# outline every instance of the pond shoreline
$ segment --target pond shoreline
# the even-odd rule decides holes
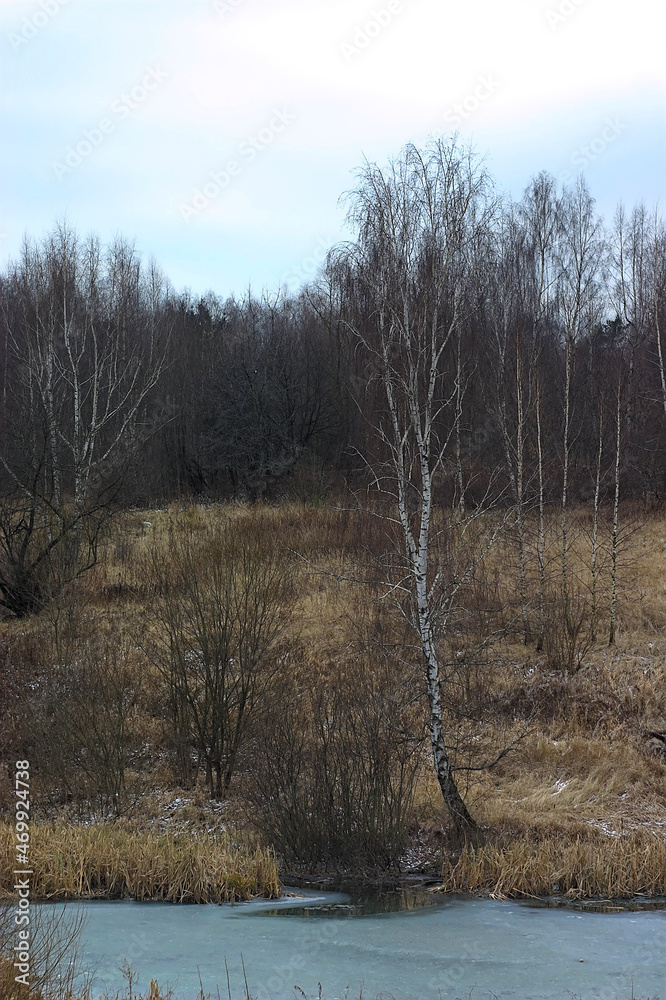
[[[561,894],[542,896],[530,896],[522,894],[500,897],[484,891],[466,892],[449,891],[442,889],[440,880],[430,875],[411,874],[359,879],[349,875],[312,875],[285,873],[281,877],[284,889],[300,889],[345,893],[353,899],[363,900],[369,896],[389,897],[393,894],[411,894],[415,897],[422,896],[426,906],[449,900],[497,899],[526,903],[543,908],[566,908],[589,912],[638,911],[666,909],[666,896],[638,894],[629,897],[593,896],[574,898]]]
[[[536,840],[526,836],[510,840],[490,839],[483,845],[465,846],[455,853],[442,852],[435,865],[432,859],[421,871],[399,872],[350,865],[313,870],[279,862],[271,848],[260,848],[229,830],[217,835],[194,835],[190,830],[156,835],[111,824],[86,825],[34,823],[31,840],[31,898],[35,900],[128,899],[195,903],[237,901],[258,897],[277,898],[284,884],[327,890],[336,889],[366,896],[396,892],[434,894],[456,897],[528,900],[566,900],[567,904],[608,901],[608,905],[642,905],[643,901],[666,899],[666,843],[661,835],[637,830],[614,840],[597,833],[585,839]],[[13,831],[9,823],[0,823],[0,901],[13,899],[12,867]]]

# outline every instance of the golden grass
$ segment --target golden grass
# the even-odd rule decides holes
[[[662,838],[643,831],[637,831],[622,837],[595,837],[588,840],[549,839],[537,842],[524,837],[500,846],[494,844],[478,847],[465,847],[456,860],[443,862],[441,889],[448,892],[481,892],[496,897],[540,897],[561,894],[570,898],[599,897],[620,899],[642,894],[650,896],[666,895],[666,844]]]
[[[0,956],[0,996],[5,997],[10,997],[14,1000],[38,1000],[38,995],[28,987],[15,982],[16,970],[13,964],[13,958]]]
[[[562,830],[578,830],[580,826],[594,827],[604,824],[618,833],[639,825],[649,825],[662,819],[666,811],[663,764],[657,759],[648,757],[638,742],[620,737],[613,741],[559,733],[559,738],[542,734],[529,737],[514,758],[505,760],[492,772],[481,777],[469,793],[481,823],[493,828],[512,826],[532,829],[540,834],[557,836]]]
[[[275,898],[281,893],[276,861],[271,851],[259,848],[249,851],[236,847],[228,836],[202,838],[197,840],[129,831],[108,825],[72,826],[60,824],[34,824],[31,831],[30,861],[34,874],[31,878],[31,898],[53,900],[103,897],[200,903],[246,900],[256,896]],[[13,893],[13,875],[14,830],[4,822],[0,827],[0,898],[10,898]]]
[[[180,526],[203,535],[220,525],[232,532],[244,529],[278,542],[286,553],[298,553],[297,617],[300,633],[314,646],[322,641],[329,647],[339,640],[334,624],[365,600],[363,585],[349,581],[350,577],[367,578],[377,571],[373,559],[393,548],[389,537],[396,529],[368,512],[287,502],[274,506],[231,503],[202,506],[172,504],[165,509],[123,514],[116,537],[107,545],[97,567],[82,580],[82,587],[99,613],[105,603],[132,618],[151,595],[152,580],[146,575],[144,555],[156,545],[163,550],[166,565],[170,559],[169,531]],[[627,508],[622,520],[633,526],[621,543],[618,604],[619,634],[637,631],[654,634],[666,624],[666,518],[660,515],[639,515]],[[582,601],[590,602],[590,559],[591,509],[584,507],[570,511],[569,583]],[[515,540],[507,535],[496,544],[486,559],[487,573],[498,581],[498,597],[509,616],[519,623],[518,574]],[[597,652],[608,636],[608,611],[610,598],[608,525],[604,523],[599,530],[597,601]],[[557,628],[560,561],[559,516],[557,512],[547,522],[547,561],[549,609]],[[528,585],[531,597],[530,616],[534,629],[538,626],[537,574],[534,552],[536,521],[533,516],[525,522],[529,546]],[[596,659],[594,652],[585,661]]]
[[[608,648],[608,535],[605,527],[599,565],[604,567],[598,590],[598,640],[587,649],[579,672],[564,678],[532,645],[524,646],[514,634],[496,643],[488,693],[502,726],[519,725],[531,714],[532,735],[493,771],[474,776],[465,794],[477,821],[500,836],[515,835],[514,851],[537,852],[546,865],[545,843],[550,840],[554,868],[568,850],[573,874],[580,851],[590,851],[594,836],[601,837],[595,851],[613,852],[621,842],[625,862],[633,850],[639,863],[643,855],[640,828],[646,827],[657,843],[666,809],[666,768],[662,760],[649,754],[644,735],[647,730],[666,731],[666,642],[661,631],[666,624],[666,516],[660,513],[639,515],[626,508],[620,520],[638,525],[623,544],[620,562],[617,642]],[[372,569],[372,558],[389,549],[383,522],[368,514],[286,502],[278,506],[223,504],[203,507],[172,504],[167,510],[125,513],[117,536],[106,548],[97,567],[81,581],[86,600],[84,630],[127,629],[140,620],[153,586],[142,557],[156,543],[169,561],[169,529],[181,525],[204,534],[217,524],[268,534],[289,552],[298,554],[293,608],[296,648],[290,662],[294,671],[334,672],[353,660],[359,627],[367,630],[369,649],[373,624],[369,589],[341,577],[363,576]],[[497,601],[519,622],[515,542],[506,536],[489,555],[488,571],[497,581]],[[570,570],[582,594],[589,594],[590,508],[581,508],[571,514]],[[134,834],[137,846],[127,850],[134,866],[121,890],[130,896],[144,884],[168,885],[171,877],[151,866],[148,838]],[[424,770],[416,796],[415,827],[446,823],[440,792],[428,765]],[[198,848],[165,839],[151,842],[170,860],[164,864],[176,873],[189,866],[203,886],[209,877]],[[558,514],[548,526],[548,568],[556,594],[559,568]],[[383,611],[379,638],[400,644],[405,641]],[[6,623],[7,635],[45,628],[38,619],[33,623]],[[155,712],[146,711],[139,721],[142,733],[157,727]],[[63,885],[76,885],[78,875],[70,866],[62,870]],[[56,855],[56,838],[44,852],[43,870]],[[158,683],[149,668],[136,660],[152,690]],[[161,757],[160,783],[168,784],[168,763]],[[600,833],[600,826],[625,835],[617,839]],[[528,581],[534,595],[537,581],[532,564]],[[173,895],[159,898],[178,898],[178,877],[173,878]],[[92,860],[83,879],[95,879]],[[530,611],[536,621],[538,606],[535,598]],[[528,524],[528,533],[534,541],[534,523]],[[157,747],[160,734],[155,731],[151,743]],[[146,791],[155,776],[145,775]],[[117,880],[111,879],[112,892],[119,891]]]

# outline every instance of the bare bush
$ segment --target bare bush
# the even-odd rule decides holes
[[[198,533],[192,526],[170,526],[168,541],[171,563],[165,562],[163,549],[156,544],[148,557],[149,568],[158,596],[148,612],[152,631],[140,641],[166,683],[167,721],[181,779],[192,778],[192,754],[196,761],[194,771],[204,770],[210,796],[223,797],[228,791],[251,715],[270,687],[280,658],[280,643],[284,641],[290,616],[286,606],[292,584],[289,565],[269,536],[254,536],[237,524],[223,526],[215,525]]]
[[[69,644],[64,658],[45,663],[28,708],[28,737],[34,749],[35,760],[39,762],[38,779],[47,799],[53,804],[68,801],[89,804],[105,813],[121,814],[125,805],[126,771],[139,743],[138,726],[134,724],[141,687],[141,673],[132,666],[133,651],[129,640],[114,636],[99,636],[74,640]]]
[[[567,594],[559,594],[559,598],[551,603],[551,615],[546,627],[544,646],[549,667],[563,672],[566,677],[578,672],[584,664],[585,658],[594,646],[594,634],[589,600],[579,587],[573,587],[570,580]]]
[[[83,970],[80,953],[82,933],[85,927],[85,918],[81,909],[65,905],[54,910],[44,911],[38,906],[33,906],[31,914],[30,939],[30,985],[25,987],[16,983],[15,953],[14,948],[18,941],[18,929],[14,922],[14,910],[8,907],[0,907],[0,995],[21,1000],[67,1000],[90,995],[91,976]]]
[[[278,701],[267,707],[254,743],[253,769],[248,790],[253,817],[262,832],[288,863],[336,867],[354,862],[375,868],[395,867],[405,847],[416,776],[424,762],[427,739],[426,721],[417,686],[416,702],[413,679],[402,677],[389,662],[366,658],[344,666],[339,676],[326,680],[306,671],[302,684],[286,681]]]

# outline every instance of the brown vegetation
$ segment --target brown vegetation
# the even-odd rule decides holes
[[[466,801],[481,827],[482,843],[451,853],[446,820],[424,740],[424,721],[419,653],[381,585],[391,574],[392,527],[368,512],[285,504],[278,507],[233,505],[126,513],[95,569],[80,581],[70,616],[43,616],[2,625],[3,759],[29,755],[33,763],[35,894],[44,896],[121,895],[175,899],[223,899],[277,891],[277,873],[270,855],[255,854],[257,834],[292,864],[363,871],[370,867],[442,872],[448,888],[536,895],[555,891],[611,895],[663,891],[664,744],[666,693],[663,635],[666,528],[661,514],[631,519],[637,525],[622,549],[616,645],[586,637],[574,667],[523,642],[519,595],[514,585],[515,543],[509,535],[492,551],[467,617],[461,618],[442,653],[456,744],[451,747]],[[145,654],[146,638],[161,639],[154,605],[179,570],[173,535],[181,530],[204,543],[218,533],[267,540],[292,568],[279,640],[268,653],[261,696],[249,711],[225,801],[218,807],[204,795],[205,768],[194,740],[178,745],[164,675]],[[586,515],[578,513],[569,562],[582,595],[588,594]],[[91,721],[70,682],[72,677],[121,694]],[[170,835],[163,806],[169,794],[182,796],[181,825]],[[596,597],[600,625],[607,620],[610,599],[601,577]],[[547,609],[550,632],[562,626],[555,593]],[[118,814],[134,818],[103,826],[78,826],[81,817],[98,822]],[[5,768],[0,793],[5,810],[13,804]],[[474,770],[476,762],[501,758],[492,769]],[[198,839],[187,846],[177,835],[186,832]],[[189,776],[182,769],[183,748],[190,765]],[[234,840],[247,845],[240,854],[231,847]],[[159,558],[161,583],[151,568]],[[60,713],[73,725],[55,725]]]
[[[59,824],[35,824],[31,840],[32,890],[35,898],[54,900],[82,899],[100,897],[199,903],[245,900],[260,895],[272,898],[280,894],[277,865],[272,852],[258,848],[254,850],[242,849],[227,836],[196,838],[165,834],[161,837],[106,825],[87,826]],[[0,826],[0,839],[3,862],[0,884],[0,898],[11,898],[13,891],[13,879],[10,861],[13,848],[13,828],[5,823]]]
[[[614,838],[603,837],[550,839],[539,842],[525,838],[479,847],[465,847],[457,859],[444,863],[441,890],[449,892],[483,892],[495,897],[542,897],[555,894],[577,899],[588,897],[627,898],[637,895],[653,896],[666,894],[666,845],[663,838],[640,831]]]

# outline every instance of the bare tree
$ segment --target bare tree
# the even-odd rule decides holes
[[[594,203],[581,176],[572,188],[565,188],[558,205],[557,278],[557,312],[564,348],[561,520],[561,573],[563,608],[566,620],[569,613],[572,596],[569,575],[569,493],[573,446],[576,436],[573,390],[577,348],[582,337],[590,334],[600,321],[602,305],[600,291],[605,249],[605,241],[601,221],[594,213]]]
[[[0,456],[0,603],[19,616],[40,607],[48,598],[50,582],[72,580],[96,562],[99,533],[110,515],[122,468],[131,450],[152,430],[147,418],[148,403],[164,366],[165,335],[163,309],[167,293],[163,280],[155,268],[143,269],[132,247],[119,241],[104,252],[95,237],[83,242],[65,225],[60,226],[39,246],[26,241],[21,258],[2,285],[2,335],[4,344],[3,415],[6,430]]]
[[[521,618],[524,641],[529,643],[531,631],[529,618],[527,512],[533,501],[530,485],[531,476],[526,455],[530,448],[533,417],[538,401],[537,387],[541,332],[544,310],[541,263],[536,251],[534,234],[514,206],[508,206],[502,215],[490,248],[487,308],[490,335],[487,348],[495,378],[488,387],[487,401],[498,427],[503,449],[505,467],[515,505]],[[540,413],[537,417],[537,436],[540,430]],[[540,511],[543,505],[543,497],[540,489]],[[538,552],[542,552],[541,533]],[[542,587],[542,621],[544,596]]]
[[[531,278],[526,305],[526,314],[531,325],[532,361],[533,365],[538,504],[537,558],[539,581],[539,631],[536,650],[543,650],[546,628],[546,527],[545,446],[542,416],[543,389],[542,360],[544,340],[551,316],[556,283],[555,248],[557,232],[557,203],[555,181],[551,175],[542,172],[529,185],[518,208],[528,255],[531,259],[531,268],[526,269]]]
[[[143,637],[140,642],[166,681],[171,732],[183,765],[192,751],[197,755],[197,770],[202,767],[211,796],[221,797],[227,793],[254,709],[270,685],[278,665],[278,646],[290,620],[285,608],[290,586],[290,570],[275,546],[266,538],[251,539],[239,526],[217,526],[198,537],[182,525],[169,533],[170,561],[165,561],[162,546],[151,552],[148,569],[160,595],[151,608],[156,635]]]
[[[664,314],[666,307],[666,229],[663,219],[658,216],[656,209],[651,221],[650,241],[648,250],[649,260],[651,293],[650,298],[650,312],[657,349],[661,391],[663,408],[666,414],[666,370],[664,360],[663,332],[664,322]]]
[[[453,141],[436,140],[424,152],[410,145],[386,172],[368,163],[351,198],[350,220],[358,234],[355,242],[337,249],[330,262],[337,269],[349,327],[363,346],[369,371],[379,382],[385,402],[374,424],[380,454],[373,466],[376,485],[396,512],[388,514],[400,528],[403,575],[392,587],[407,598],[406,613],[418,639],[424,662],[432,752],[441,792],[458,834],[466,834],[476,827],[456,783],[446,716],[451,707],[443,699],[444,668],[438,647],[458,612],[465,590],[499,530],[480,506],[462,515],[455,441],[459,425],[462,387],[457,337],[477,305],[474,290],[487,231],[494,207],[487,175],[470,151]],[[436,503],[435,492],[448,486],[450,517]],[[478,544],[467,545],[474,534]]]
[[[603,396],[599,393],[597,453],[594,478],[593,521],[591,543],[590,566],[590,632],[592,641],[596,641],[597,618],[598,608],[598,589],[599,569],[598,565],[599,549],[599,539],[602,475],[602,463],[604,451],[604,403]]]
[[[620,473],[622,425],[622,380],[618,377],[615,413],[615,441],[613,515],[611,545],[611,594],[609,640],[609,645],[613,645],[615,641],[617,628],[617,584],[620,488]]]

